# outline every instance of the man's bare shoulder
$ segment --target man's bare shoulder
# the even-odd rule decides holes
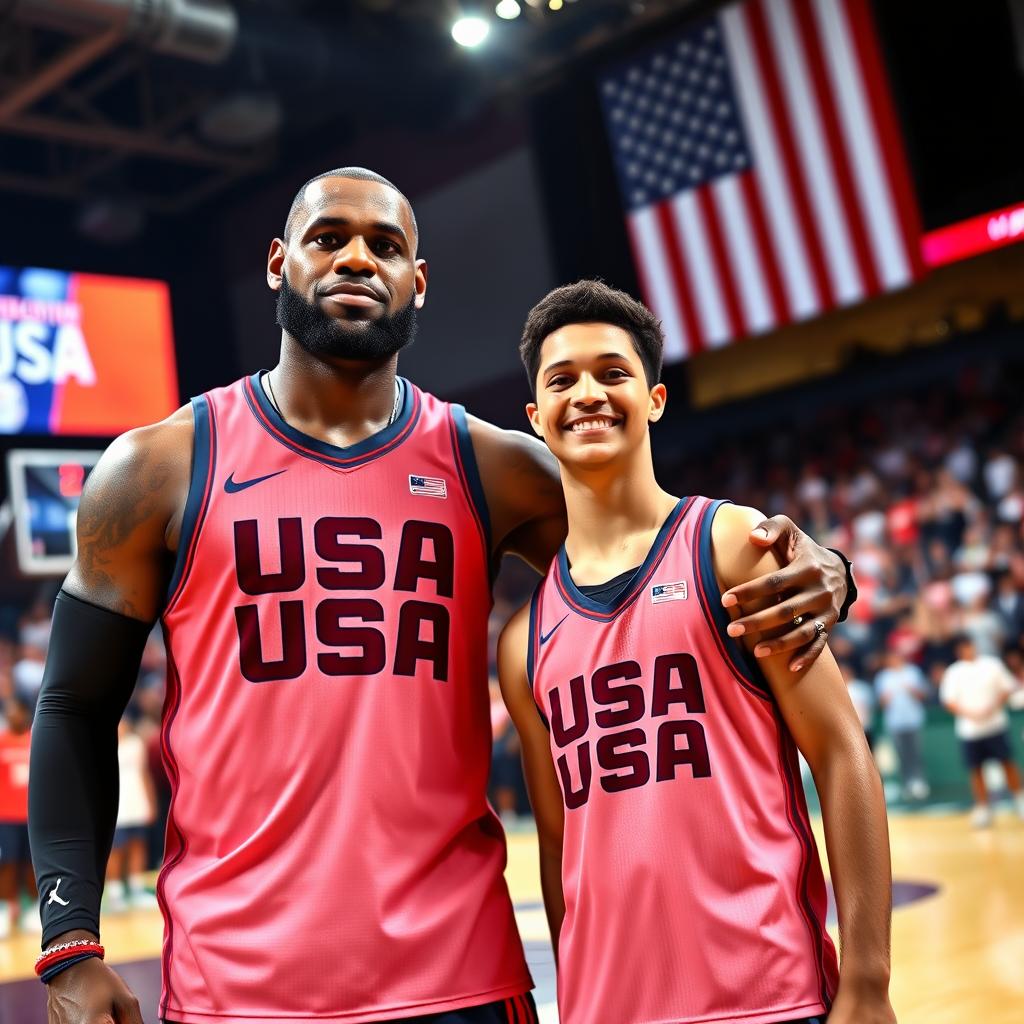
[[[132,429],[118,436],[105,451],[90,476],[83,498],[83,507],[101,494],[106,501],[113,499],[118,506],[129,501],[142,491],[153,493],[166,491],[171,498],[183,483],[186,494],[190,474],[194,433],[193,419],[190,407],[186,406],[177,410],[162,421]]]
[[[551,479],[557,482],[558,478],[557,462],[545,444],[539,439],[524,431],[501,428],[475,416],[467,414],[467,423],[477,460],[483,473],[485,463],[514,469],[518,472],[535,475],[539,479]]]
[[[184,407],[158,423],[136,428],[117,437],[103,454],[87,480],[77,515],[78,555],[64,586],[69,592],[91,602],[134,617],[150,620],[157,614],[160,586],[165,575],[168,555],[174,551],[189,485],[194,431],[190,408]]]
[[[150,461],[154,458],[158,460],[183,460],[191,465],[192,448],[194,436],[194,418],[190,404],[180,407],[163,420],[129,430],[115,438],[105,456],[109,454],[119,459]]]
[[[476,417],[467,416],[468,427],[491,519],[493,539],[496,550],[512,550],[540,568],[551,556],[550,547],[564,539],[564,502],[557,462],[543,441],[521,431],[502,429]],[[532,528],[550,521],[555,524],[551,531],[555,542],[542,538],[539,542],[540,553],[531,559],[531,548],[539,546],[522,535],[522,529],[530,524]],[[517,544],[512,541],[516,531],[520,531]]]

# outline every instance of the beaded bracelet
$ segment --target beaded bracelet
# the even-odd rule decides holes
[[[42,978],[44,974],[50,974],[50,969],[72,959],[94,957],[103,958],[105,954],[105,948],[97,942],[89,939],[77,939],[53,946],[41,953],[35,963],[35,973]]]

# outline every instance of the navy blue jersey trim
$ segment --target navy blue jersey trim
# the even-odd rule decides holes
[[[581,616],[603,622],[607,622],[618,616],[642,593],[658,565],[664,557],[676,531],[695,501],[694,497],[680,498],[661,527],[644,561],[636,571],[633,581],[610,602],[602,602],[589,597],[581,591],[573,581],[564,544],[559,550],[553,572],[557,590],[567,605]]]
[[[754,655],[737,639],[728,635],[727,628],[731,620],[728,612],[721,604],[721,591],[714,568],[712,541],[712,525],[718,509],[724,504],[730,504],[726,499],[712,502],[703,512],[698,525],[694,561],[702,598],[701,603],[710,626],[730,666],[741,682],[755,689],[759,695],[775,700],[771,689]]]
[[[205,394],[191,399],[194,427],[193,452],[189,486],[177,548],[174,570],[166,592],[165,613],[176,598],[188,575],[191,565],[191,555],[198,532],[208,507],[216,466],[216,449],[214,425],[209,398]]]
[[[530,600],[529,625],[529,630],[526,667],[527,677],[533,699],[539,715],[546,728],[550,729],[546,714],[537,699],[535,685],[535,677],[536,663],[540,648],[538,638],[541,625],[541,594],[546,581],[543,577],[535,588]]]
[[[469,430],[464,406],[451,403],[450,408],[455,431],[455,438],[460,471],[483,536],[486,560],[491,563],[492,539],[489,511]]]
[[[259,371],[249,377],[242,389],[248,404],[258,422],[277,440],[299,454],[330,465],[345,468],[356,468],[391,450],[407,438],[419,417],[421,404],[412,385],[401,377],[396,378],[401,394],[398,414],[393,423],[362,441],[347,447],[336,446],[305,434],[290,426],[279,414],[264,391],[260,378],[265,371]]]
[[[539,626],[539,616],[540,594],[544,584],[543,578],[535,588],[530,600],[529,623],[529,637],[526,668],[528,680],[532,689],[534,682],[537,646],[537,633]]]

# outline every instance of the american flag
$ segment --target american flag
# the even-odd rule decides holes
[[[666,336],[666,359],[677,359],[822,313],[910,283],[923,273],[917,212],[867,0],[751,0],[731,6],[610,71],[599,84],[637,269],[647,303],[662,321]]]
[[[424,476],[410,475],[409,480],[410,494],[442,498],[447,498],[446,481],[442,478],[436,478]]]
[[[687,582],[686,580],[652,586],[652,603],[656,604],[671,601],[687,599]]]

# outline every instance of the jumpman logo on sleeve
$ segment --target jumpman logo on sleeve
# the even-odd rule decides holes
[[[65,900],[58,895],[57,891],[62,880],[63,879],[59,877],[53,889],[49,895],[47,906],[55,902],[64,907],[69,906],[69,901]]]

